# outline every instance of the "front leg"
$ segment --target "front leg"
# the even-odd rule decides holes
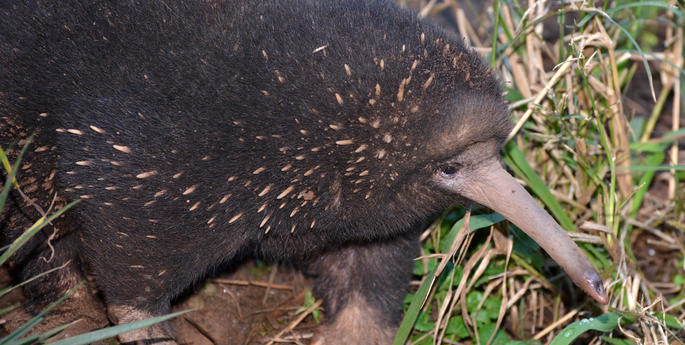
[[[323,298],[326,317],[326,322],[321,328],[312,344],[317,345],[359,344],[378,345],[392,344],[402,315],[402,302],[407,292],[411,276],[414,258],[419,255],[417,234],[410,234],[398,239],[382,242],[362,244],[352,244],[326,253],[312,261],[307,272],[314,275],[314,290],[316,295]]]

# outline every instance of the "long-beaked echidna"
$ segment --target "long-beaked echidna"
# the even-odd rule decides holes
[[[43,240],[36,240],[16,256],[15,263],[31,273],[75,259],[92,270],[113,318],[121,323],[168,312],[171,300],[212,268],[252,255],[300,263],[315,274],[315,289],[324,299],[328,321],[316,340],[321,344],[390,344],[418,247],[414,225],[453,203],[471,200],[495,209],[529,234],[562,266],[576,284],[600,302],[607,302],[600,277],[563,230],[501,167],[496,154],[511,126],[497,81],[476,55],[453,36],[386,1],[341,0],[255,1],[28,1],[3,1],[0,8],[0,115],[2,147],[36,132],[36,141],[20,174],[25,192],[45,207],[55,192],[60,200],[84,200],[55,223],[54,256],[49,263],[36,258],[53,254]],[[4,212],[5,236],[12,239],[33,214],[16,195],[13,209]],[[121,336],[124,341],[170,337],[167,328],[162,326]],[[66,280],[62,278],[43,283],[57,286]]]

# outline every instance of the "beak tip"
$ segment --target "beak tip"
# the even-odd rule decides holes
[[[599,275],[596,271],[592,270],[586,274],[586,282],[585,291],[589,294],[598,302],[605,305],[609,302],[607,294],[604,288],[603,281]]]
[[[609,301],[606,292],[602,290],[602,291],[597,294],[592,296],[595,300],[601,304],[606,305],[607,305]]]

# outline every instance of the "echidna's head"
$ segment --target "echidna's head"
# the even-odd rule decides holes
[[[333,140],[337,143],[334,177],[328,188],[331,197],[328,208],[342,220],[372,219],[372,223],[398,226],[441,209],[453,203],[468,200],[482,204],[500,213],[536,240],[565,270],[575,283],[600,302],[606,303],[607,299],[600,277],[586,258],[565,232],[502,167],[499,158],[499,150],[511,128],[508,112],[495,79],[473,53],[459,46],[453,47],[436,39],[431,49],[441,52],[437,57],[424,53],[393,60],[394,67],[405,72],[376,76],[379,82],[361,97],[352,102],[335,93],[342,121],[332,126],[342,129]]]

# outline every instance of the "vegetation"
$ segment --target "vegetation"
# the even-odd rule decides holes
[[[569,344],[580,336],[583,343],[634,344],[683,344],[685,340],[685,283],[683,267],[685,260],[685,170],[683,154],[685,127],[679,123],[683,115],[683,28],[685,24],[683,6],[673,1],[596,1],[558,1],[494,1],[484,2],[427,2],[420,15],[437,18],[454,12],[460,34],[482,53],[501,77],[516,126],[503,149],[503,162],[574,238],[602,274],[611,299],[608,306],[602,306],[584,296],[569,293],[569,283],[524,233],[489,210],[456,208],[447,212],[424,234],[423,257],[416,263],[417,290],[407,298],[407,312],[395,344],[452,344],[459,342],[485,344]]]

